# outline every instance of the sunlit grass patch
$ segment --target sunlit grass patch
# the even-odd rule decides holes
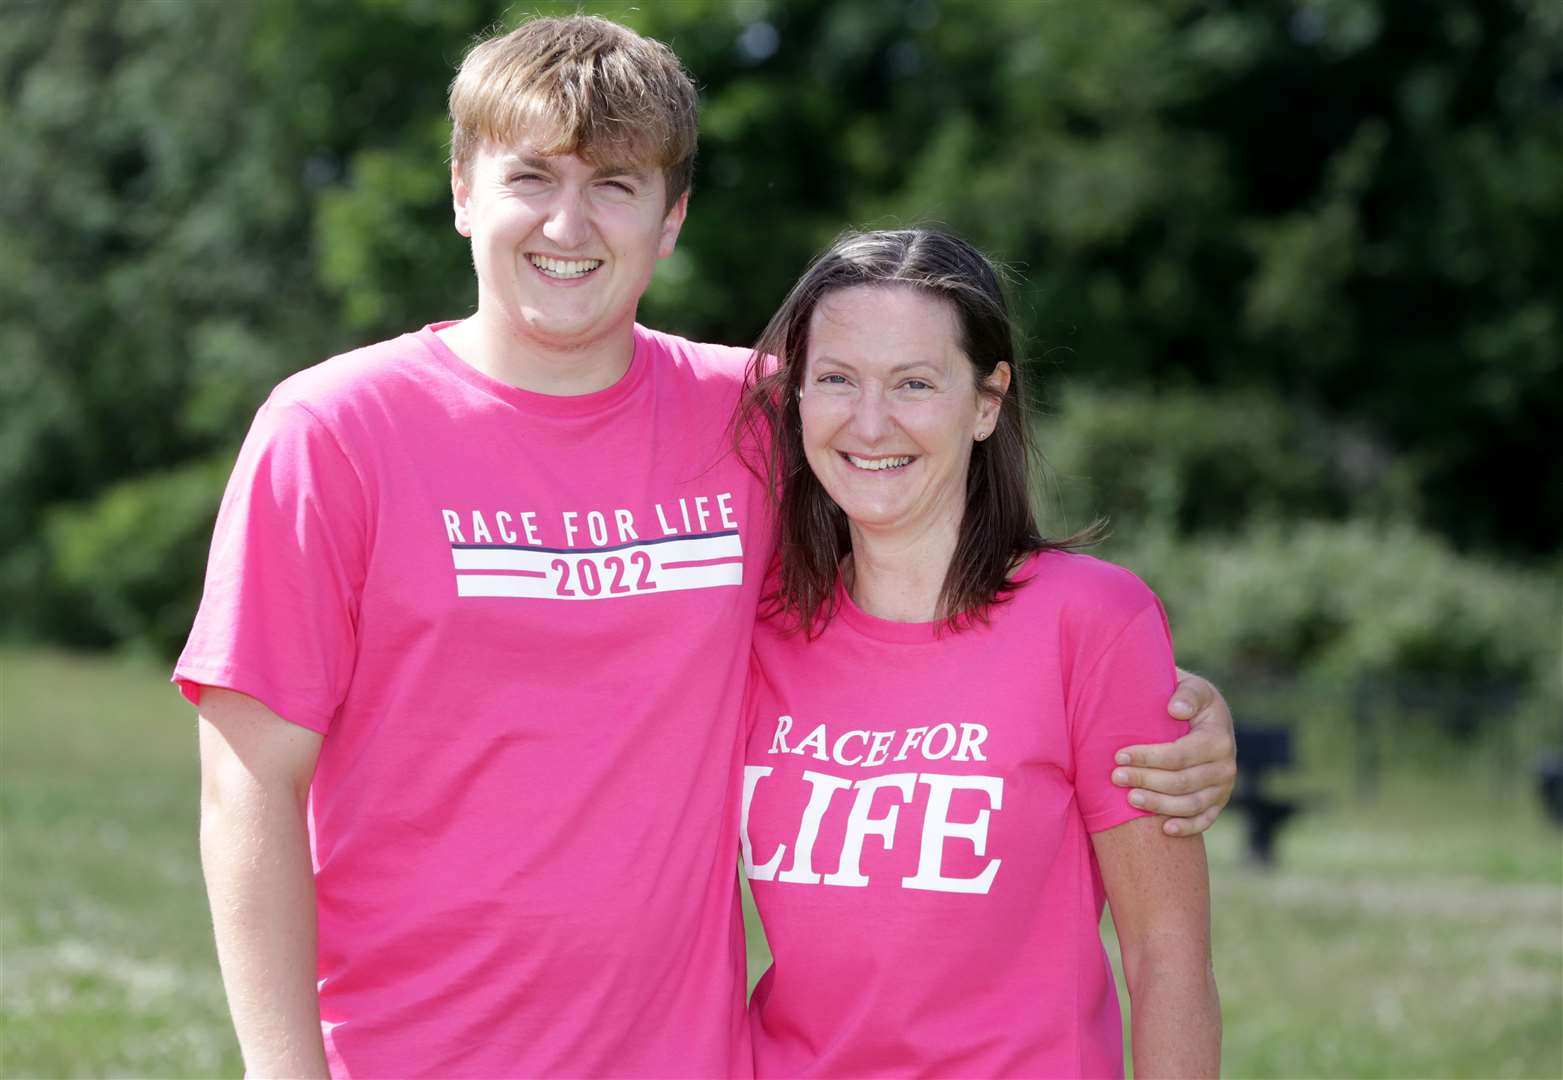
[[[167,683],[164,671],[144,664],[7,650],[0,654],[4,701],[0,701],[0,855],[0,945],[4,954],[0,984],[0,1070],[7,1076],[137,1075],[148,1076],[238,1075],[242,1068],[227,1020],[199,870],[196,837],[198,802],[193,714]]]
[[[1278,867],[1264,872],[1245,863],[1240,816],[1230,813],[1210,834],[1217,971],[1225,1014],[1225,1073],[1233,1077],[1558,1077],[1563,1070],[1563,849],[1559,832],[1542,818],[1528,777],[1495,772],[1495,762],[1454,755],[1461,768],[1387,766],[1371,797],[1354,792],[1348,775],[1318,767],[1329,742],[1309,736],[1288,788],[1320,797],[1281,837]],[[50,1077],[94,1075],[185,1076],[239,1075],[241,1068],[218,977],[197,857],[197,774],[193,714],[171,689],[161,666],[8,650],[0,660],[0,1075]],[[769,962],[759,930],[751,924],[751,982]]]

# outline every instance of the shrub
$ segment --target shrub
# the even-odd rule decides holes
[[[1279,668],[1341,681],[1380,676],[1431,676],[1524,683],[1554,695],[1563,618],[1558,579],[1544,571],[1515,569],[1457,554],[1438,539],[1407,524],[1311,521],[1260,526],[1242,535],[1177,541],[1164,532],[1118,533],[1104,554],[1138,571],[1164,599],[1177,632],[1179,656],[1185,663],[1229,670],[1242,667]]]
[[[1066,520],[1076,525],[1105,514],[1118,529],[1164,529],[1180,534],[1232,531],[1253,521],[1338,516],[1350,513],[1403,515],[1409,508],[1408,481],[1391,463],[1392,457],[1363,435],[1331,426],[1258,390],[1202,392],[1192,390],[1111,392],[1071,387],[1058,415],[1038,419],[1037,432],[1057,484],[1057,497]]]
[[[182,645],[200,598],[204,569],[215,515],[232,461],[230,452],[177,468],[121,482],[90,501],[56,507],[45,518],[45,541],[51,584],[70,602],[78,605],[85,633],[171,656]]]

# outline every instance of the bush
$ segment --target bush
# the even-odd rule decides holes
[[[1392,467],[1390,455],[1363,436],[1331,426],[1261,390],[1201,392],[1191,390],[1110,392],[1071,387],[1059,414],[1038,420],[1038,436],[1056,481],[1065,520],[1077,524],[1106,515],[1116,528],[1137,531],[1152,529],[1178,533],[1229,532],[1256,520],[1338,517],[1350,512],[1376,516],[1405,514],[1410,508],[1408,478]]]
[[[198,604],[213,524],[233,457],[226,452],[189,465],[119,483],[91,501],[57,507],[46,516],[44,540],[52,586],[79,612],[78,637],[119,641],[169,657],[183,644]]]
[[[1369,677],[1448,678],[1528,683],[1555,694],[1561,629],[1558,576],[1541,569],[1517,569],[1459,554],[1437,537],[1409,522],[1414,505],[1409,468],[1361,433],[1326,424],[1261,391],[1108,392],[1071,387],[1058,414],[1039,419],[1036,427],[1058,489],[1048,501],[1063,512],[1052,533],[1105,516],[1112,530],[1102,553],[1136,570],[1163,596],[1178,632],[1178,654],[1185,663],[1217,670],[1272,669],[1346,683]]]
[[[1522,683],[1555,696],[1562,607],[1558,580],[1547,572],[1513,569],[1459,555],[1437,539],[1408,525],[1313,521],[1288,525],[1263,525],[1241,536],[1177,541],[1164,532],[1117,535],[1104,554],[1136,570],[1163,597],[1177,632],[1179,659],[1188,664],[1230,670],[1243,667],[1276,668],[1342,681],[1381,676],[1432,676]]]

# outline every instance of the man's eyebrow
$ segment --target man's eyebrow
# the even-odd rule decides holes
[[[640,182],[646,182],[650,176],[650,172],[630,166],[602,165],[594,169],[592,175],[594,179],[616,177],[634,180]]]
[[[547,158],[533,155],[524,155],[512,152],[502,155],[500,159],[503,165],[507,167],[523,166],[541,171],[553,173],[553,167]]]
[[[594,168],[591,175],[593,179],[601,179],[611,177],[621,177],[643,183],[649,180],[651,171],[625,165],[601,165]],[[507,167],[522,166],[553,174],[556,170],[552,162],[548,157],[536,155],[525,155],[511,152],[503,156],[502,161]]]

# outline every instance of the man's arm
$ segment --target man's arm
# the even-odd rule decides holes
[[[1221,1024],[1219,1000],[1211,963],[1208,877],[1202,838],[1182,839],[1169,837],[1156,827],[1154,818],[1139,818],[1092,835],[1093,844],[1121,949],[1125,978],[1129,989],[1134,1073],[1136,1078],[1168,1077],[1189,1078],[1218,1076],[1220,1066]]]
[[[1231,712],[1218,690],[1206,679],[1179,669],[1177,687],[1167,711],[1176,718],[1190,720],[1191,732],[1172,743],[1128,746],[1118,751],[1111,781],[1118,786],[1136,789],[1129,794],[1130,803],[1166,817],[1162,827],[1168,835],[1195,835],[1209,828],[1230,798],[1237,774],[1235,741]]]
[[[201,695],[199,730],[202,775],[200,844],[218,954],[231,1014],[249,1077],[328,1078],[320,1025],[317,989],[316,906],[305,811],[308,790],[323,736],[284,720],[251,697],[208,686]]]

